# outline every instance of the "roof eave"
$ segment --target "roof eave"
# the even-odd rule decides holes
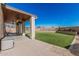
[[[37,16],[24,11],[17,9],[8,5],[6,5],[6,8],[11,10],[15,10],[14,11],[22,13],[36,18],[34,19],[37,19]]]

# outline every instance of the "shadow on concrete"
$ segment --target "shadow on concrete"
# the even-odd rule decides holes
[[[71,48],[69,48],[70,51],[73,55],[78,56],[79,56],[79,44],[73,44]]]
[[[69,49],[70,45],[69,45],[64,48]]]
[[[28,34],[24,35],[26,36],[30,39],[31,39],[29,35]]]

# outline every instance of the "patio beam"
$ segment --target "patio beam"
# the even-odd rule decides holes
[[[35,40],[35,20],[36,18],[32,16],[30,19],[30,26],[31,38],[33,40]]]

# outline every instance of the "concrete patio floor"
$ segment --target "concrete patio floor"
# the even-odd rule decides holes
[[[70,53],[71,52],[66,49],[53,45],[40,41],[36,40],[32,40],[24,36],[9,36],[11,37],[6,37],[6,39],[14,39],[15,43],[14,46],[15,47],[8,50],[2,51],[0,53],[1,56],[72,56],[72,54]]]

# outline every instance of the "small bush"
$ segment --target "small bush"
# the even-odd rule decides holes
[[[76,32],[64,31],[57,31],[57,33],[60,33],[70,35],[75,35],[76,33]]]

